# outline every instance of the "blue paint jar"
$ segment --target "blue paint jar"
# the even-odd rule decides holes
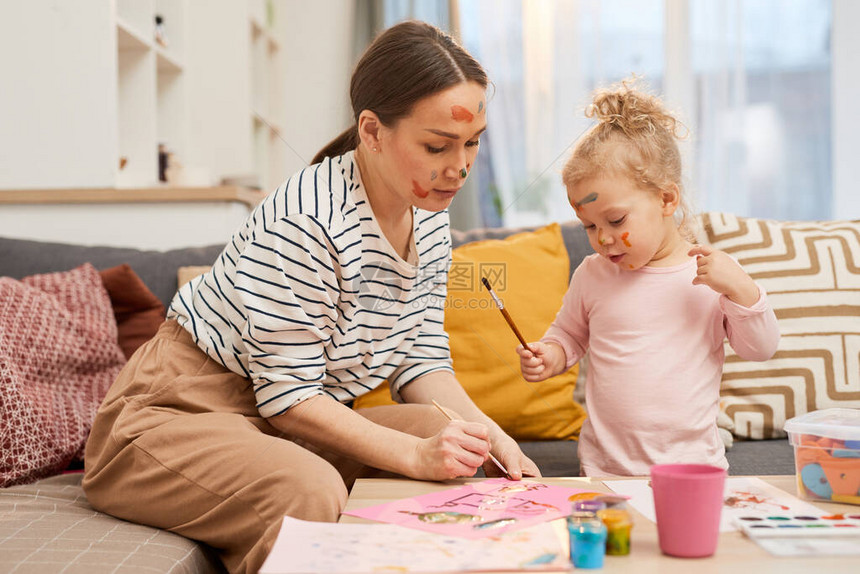
[[[570,560],[576,568],[587,569],[598,569],[603,567],[604,558],[606,547],[607,531],[606,527],[593,508],[589,505],[587,509],[577,502],[574,506],[574,511],[567,519],[570,544]],[[581,501],[592,503],[594,501]]]

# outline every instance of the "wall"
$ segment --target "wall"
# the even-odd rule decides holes
[[[70,187],[90,186],[103,187],[113,185],[117,168],[111,163],[94,161],[93,158],[107,157],[116,146],[117,58],[114,44],[116,33],[109,11],[94,3],[56,2],[47,10],[44,2],[4,2],[0,21],[0,78],[16,78],[15,84],[0,86],[0,175],[8,188],[37,188],[48,185],[61,172]],[[80,134],[78,144],[71,149],[64,142],[45,137],[45,133],[55,133],[55,126],[62,126],[64,133]],[[71,30],[87,30],[76,36],[73,44],[63,45]],[[87,98],[75,97],[82,92],[91,93]],[[21,28],[35,32],[22,34]]]
[[[286,154],[286,177],[309,164],[312,158],[320,148],[352,124],[349,100],[349,84],[353,66],[353,49],[355,2],[338,2],[335,10],[330,2],[309,2],[301,0],[277,0],[279,14],[295,15],[295,17],[279,18],[277,25],[280,31],[286,56],[285,85],[282,92],[287,99],[282,153]]]
[[[860,113],[857,109],[857,103],[860,99],[860,76],[857,72],[860,59],[860,37],[857,33],[857,25],[860,21],[860,3],[853,0],[834,0],[833,9],[833,22],[832,55],[833,59],[832,88],[833,100],[832,117],[839,119],[832,124],[833,156],[833,210],[834,218],[860,218],[860,194],[857,189],[860,178],[860,164],[857,160],[858,136],[860,132]]]

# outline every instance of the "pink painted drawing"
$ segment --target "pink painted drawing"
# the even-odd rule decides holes
[[[345,512],[350,515],[376,521],[448,535],[474,539],[487,537],[567,516],[571,506],[570,497],[587,490],[541,484],[527,480],[513,481],[502,478],[497,478],[469,484],[452,489],[394,501],[388,503]]]

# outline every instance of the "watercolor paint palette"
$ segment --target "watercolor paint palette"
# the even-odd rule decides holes
[[[856,537],[860,540],[860,513],[845,513],[847,514],[815,515],[793,515],[787,514],[765,515],[748,515],[736,517],[735,521],[737,526],[748,536],[753,539],[764,538],[800,538],[823,537]]]

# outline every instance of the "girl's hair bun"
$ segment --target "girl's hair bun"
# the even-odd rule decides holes
[[[664,130],[677,138],[683,137],[679,134],[681,125],[667,110],[659,98],[638,87],[635,77],[611,87],[597,90],[594,95],[592,102],[585,111],[585,115],[590,118],[595,118],[607,129],[617,128],[630,138],[652,135],[658,130]]]

